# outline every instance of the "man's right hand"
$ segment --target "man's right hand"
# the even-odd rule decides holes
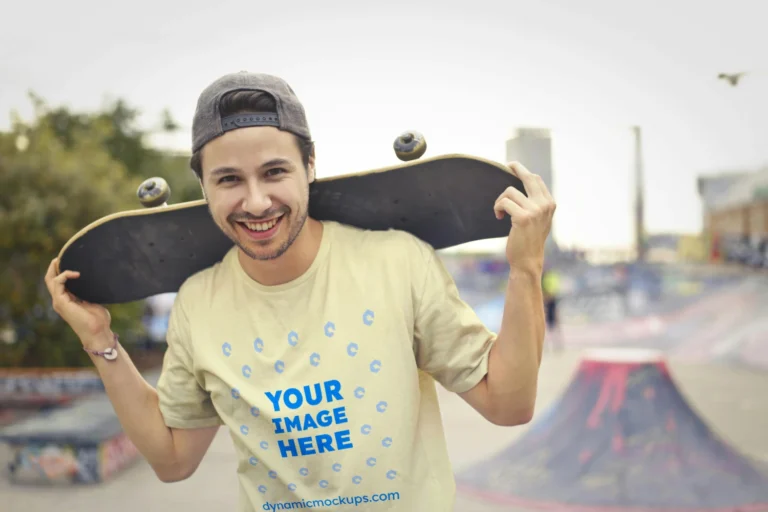
[[[111,318],[108,310],[101,305],[85,302],[70,293],[65,286],[65,282],[70,279],[76,279],[80,276],[78,271],[65,271],[57,275],[57,259],[52,260],[45,277],[45,281],[52,298],[53,309],[66,321],[78,336],[87,349],[101,350],[111,345],[114,339],[110,330]]]

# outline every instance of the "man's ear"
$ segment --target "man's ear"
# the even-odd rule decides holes
[[[203,197],[207,202],[207,198],[206,193],[204,188],[202,179],[199,179],[198,182],[200,186]]]
[[[307,172],[308,184],[314,182],[315,178],[315,160],[314,149],[308,160]]]

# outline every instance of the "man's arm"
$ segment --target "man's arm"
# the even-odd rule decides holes
[[[191,363],[189,355],[180,342],[188,338],[184,313],[177,300],[171,315],[167,336],[168,348],[165,355],[163,372],[157,391],[141,376],[125,350],[117,343],[118,357],[110,361],[91,353],[91,358],[104,384],[106,391],[125,433],[163,481],[177,481],[190,476],[198,466],[208,448],[219,425],[219,419],[215,411],[205,399],[205,392],[199,387],[190,370]],[[65,287],[66,280],[79,278],[79,273],[74,271],[58,272],[58,261],[53,259],[44,278],[52,299],[52,307],[72,328],[87,351],[104,352],[115,344],[115,336],[110,327],[111,316],[104,306],[84,302],[67,291]],[[165,408],[176,414],[176,426],[193,427],[189,430],[170,429],[161,408],[161,393],[165,400]]]
[[[506,214],[510,215],[512,226],[507,242],[506,255],[510,265],[502,322],[499,334],[489,354],[487,373],[478,385],[460,395],[473,407],[491,422],[501,425],[515,425],[527,423],[533,416],[537,391],[538,373],[542,356],[545,324],[541,279],[543,270],[545,243],[550,231],[555,204],[542,179],[515,161],[509,168],[523,183],[528,197],[511,186],[499,196],[494,207],[497,218],[501,219]]]
[[[112,362],[98,356],[90,356],[104,384],[106,391],[124,431],[153,469],[160,480],[164,482],[173,482],[185,479],[192,475],[202,460],[218,430],[218,426],[189,429],[176,429],[167,427],[160,411],[158,393],[143,377],[136,368],[126,351],[118,345],[119,356]],[[105,340],[94,340],[83,344],[96,350],[103,350],[112,345]]]
[[[501,329],[489,353],[487,374],[475,387],[459,395],[488,420],[495,424],[509,426],[524,424],[530,421],[533,415],[537,392],[538,373],[542,355],[544,334],[544,314],[540,280],[535,272],[512,271],[509,275]]]

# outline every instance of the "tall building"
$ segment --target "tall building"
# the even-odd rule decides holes
[[[518,161],[533,172],[541,176],[548,189],[555,196],[553,184],[552,149],[552,140],[550,130],[545,128],[522,127],[515,130],[511,138],[506,141],[506,162]],[[558,249],[552,231],[547,241],[547,252]]]

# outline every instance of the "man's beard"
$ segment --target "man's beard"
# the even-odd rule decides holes
[[[246,247],[235,240],[235,244],[249,257],[254,260],[267,261],[276,259],[283,255],[290,247],[294,242],[300,233],[305,223],[308,216],[308,211],[306,208],[297,219],[297,221],[290,232],[286,241],[279,246],[277,250],[270,254],[256,254],[252,252]]]
[[[290,231],[287,240],[280,245],[274,252],[267,254],[253,252],[233,234],[225,233],[227,236],[242,252],[253,260],[266,261],[277,259],[285,253],[295,241],[299,235],[308,217],[308,208],[304,208],[300,213]],[[283,212],[283,219],[279,222],[284,223],[290,215],[290,210]],[[232,225],[239,222],[228,217],[227,222]],[[244,219],[240,222],[248,221],[254,219]]]

